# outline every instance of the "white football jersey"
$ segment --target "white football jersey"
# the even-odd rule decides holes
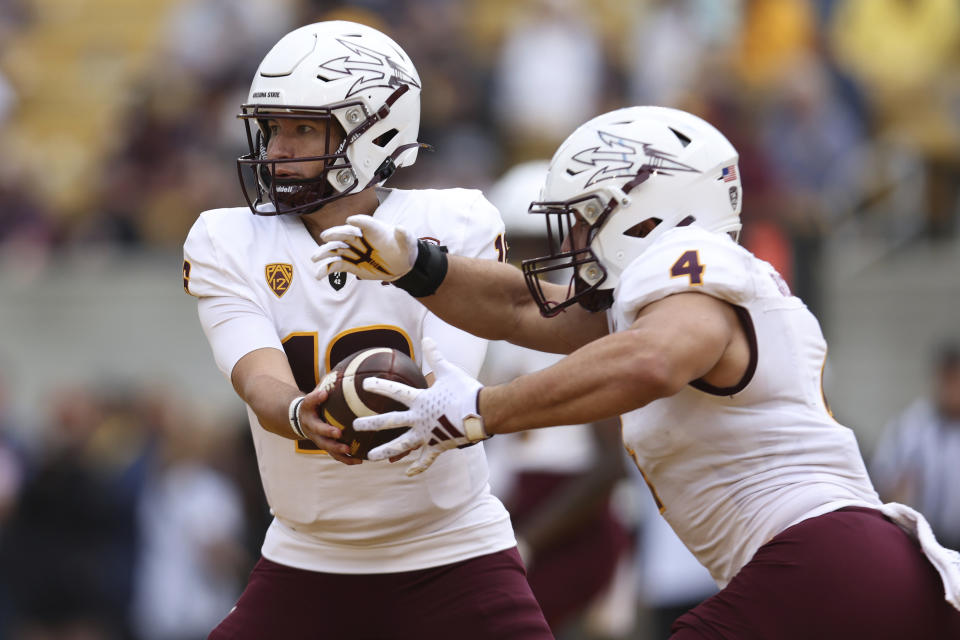
[[[849,505],[877,507],[881,504],[868,476],[852,431],[833,420],[822,391],[822,374],[827,348],[818,323],[799,298],[793,297],[776,271],[725,236],[689,226],[668,231],[625,269],[616,292],[612,313],[615,330],[627,330],[643,307],[670,294],[698,291],[725,300],[737,309],[755,355],[743,380],[733,388],[718,389],[695,381],[678,393],[623,415],[624,442],[647,481],[665,519],[722,588],[749,561],[758,548],[793,523]]]
[[[188,293],[198,297],[201,321],[219,367],[228,379],[235,363],[248,352],[265,347],[285,351],[299,387],[306,393],[343,357],[366,347],[389,346],[405,351],[422,366],[421,340],[428,335],[435,339],[444,355],[476,377],[482,362],[487,343],[442,322],[404,291],[378,281],[361,281],[349,274],[336,274],[318,281],[310,257],[319,248],[297,215],[255,216],[246,207],[205,211],[193,226],[185,243],[184,285]],[[294,441],[263,430],[249,406],[248,415],[266,496],[274,516],[261,552],[269,560],[303,569],[335,573],[389,573],[437,566],[510,548],[515,542],[507,511],[490,492],[485,455],[481,444],[441,455],[428,472],[411,478],[405,476],[406,463],[370,462],[350,467],[335,461],[308,441]],[[477,190],[411,190],[377,190],[381,203],[373,216],[406,227],[418,237],[436,240],[454,254],[501,260],[503,226],[498,213]]]

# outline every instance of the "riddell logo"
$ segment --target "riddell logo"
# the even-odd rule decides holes
[[[280,98],[280,91],[262,91],[260,92],[255,92],[252,97],[255,99],[258,98]]]

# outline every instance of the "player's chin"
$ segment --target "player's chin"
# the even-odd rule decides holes
[[[316,182],[304,184],[297,181],[289,181],[285,184],[278,181],[275,194],[278,210],[283,211],[298,209],[300,214],[315,213],[321,209],[333,194],[333,188],[324,182]]]

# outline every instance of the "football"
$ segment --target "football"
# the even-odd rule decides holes
[[[339,362],[319,383],[328,393],[328,397],[318,410],[322,420],[343,429],[339,441],[349,445],[353,457],[365,459],[370,450],[393,439],[406,431],[407,427],[370,432],[358,432],[353,429],[354,418],[407,409],[405,405],[381,395],[366,391],[363,387],[363,381],[369,377],[378,377],[399,382],[417,388],[427,388],[427,382],[418,365],[408,356],[402,352],[391,348],[371,348],[351,354]]]

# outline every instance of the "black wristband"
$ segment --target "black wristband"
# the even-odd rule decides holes
[[[418,242],[418,254],[413,267],[407,274],[396,280],[392,281],[393,285],[404,290],[414,297],[425,297],[433,294],[444,280],[448,269],[447,247],[420,240]]]

